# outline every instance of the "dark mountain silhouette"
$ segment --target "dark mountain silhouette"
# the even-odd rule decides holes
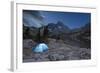
[[[62,23],[64,22],[59,21],[55,24],[53,23],[49,23],[48,26],[48,30],[49,28],[50,32],[59,33],[66,33],[70,32],[70,28],[67,26]]]

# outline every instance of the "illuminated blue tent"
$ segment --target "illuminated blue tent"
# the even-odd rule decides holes
[[[34,47],[32,48],[33,52],[41,53],[48,50],[48,46],[44,43],[42,43],[38,44],[34,49]]]

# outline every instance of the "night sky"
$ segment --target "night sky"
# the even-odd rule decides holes
[[[62,12],[48,11],[39,11],[42,17],[43,16],[44,17],[44,21],[46,24],[51,23],[55,23],[55,24],[59,21],[63,22],[63,23],[71,29],[78,28],[84,26],[86,24],[91,22],[91,14],[89,13],[85,13],[71,12]],[[35,11],[30,10],[30,11],[27,12],[34,12],[32,13],[33,15]],[[29,18],[28,16],[27,18]]]
[[[73,29],[73,28],[77,28],[83,26],[91,21],[91,14],[89,13],[83,13],[69,12],[52,12],[48,11],[50,12],[46,11],[42,11],[41,13],[44,17],[45,22],[48,23],[58,23],[56,22],[61,21],[70,28]]]

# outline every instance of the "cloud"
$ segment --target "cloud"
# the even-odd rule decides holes
[[[23,13],[23,22],[24,26],[33,27],[39,28],[46,25],[46,24],[43,19],[44,19],[44,15],[43,17],[39,11],[34,11],[24,10]]]

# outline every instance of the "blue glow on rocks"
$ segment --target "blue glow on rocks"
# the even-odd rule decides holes
[[[38,44],[35,48],[32,48],[34,52],[41,53],[48,50],[48,46],[44,43],[42,43]]]

